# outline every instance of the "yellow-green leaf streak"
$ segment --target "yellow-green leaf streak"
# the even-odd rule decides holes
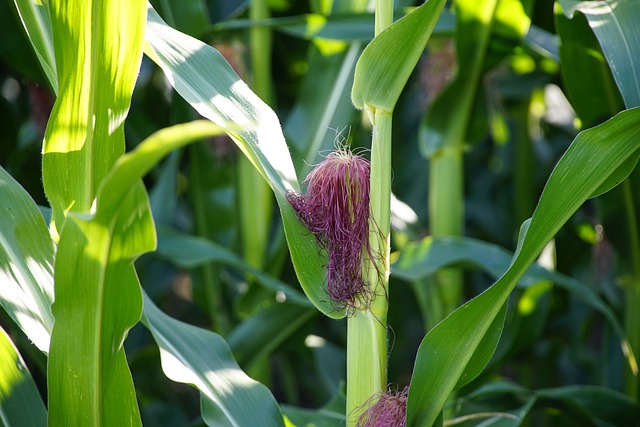
[[[94,203],[100,185],[124,150],[124,124],[141,61],[147,4],[141,0],[100,0],[81,2],[54,0],[49,3],[59,88],[58,95],[46,132],[43,159],[43,178],[45,190],[52,207],[54,232],[60,236],[54,271],[55,299],[52,310],[55,319],[48,362],[49,426],[136,426],[141,424],[134,388],[122,345],[128,331],[141,318],[142,302],[139,285],[132,263],[136,256],[155,247],[155,235],[145,190],[141,182],[132,180],[118,190],[124,193],[121,203],[104,210]]]
[[[124,153],[124,121],[129,108],[131,95],[140,65],[145,16],[144,2],[107,1],[72,2],[57,0],[49,3],[58,80],[58,96],[47,127],[43,151],[43,178],[45,191],[53,210],[53,224],[60,230],[66,211],[88,212],[97,192],[98,185],[118,157]]]

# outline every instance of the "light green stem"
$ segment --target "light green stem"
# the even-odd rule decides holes
[[[630,242],[630,254],[632,269],[632,276],[626,292],[625,323],[625,327],[626,333],[631,345],[632,350],[636,356],[640,353],[640,308],[640,244],[639,240],[637,218],[638,218],[634,203],[632,185],[629,178],[623,182],[624,199],[629,230]],[[637,400],[640,394],[639,391],[640,385],[638,375],[633,373],[627,365],[625,371],[625,385],[626,391],[633,399]]]
[[[389,255],[391,172],[391,149],[392,111],[368,111],[373,122],[373,134],[371,148],[370,191],[370,243],[372,251],[379,258],[375,260],[376,266],[368,264],[369,287],[375,296],[368,310],[360,311],[347,320],[347,427],[355,426],[359,417],[371,404],[375,403],[375,396],[383,392],[387,384],[387,330]],[[393,0],[376,0],[375,29],[376,36],[393,22]]]
[[[386,28],[393,23],[393,0],[376,0],[375,11],[375,34],[376,36]]]
[[[270,187],[248,159],[244,156],[239,159],[238,169],[239,209],[239,215],[241,223],[241,234],[244,256],[248,263],[259,268],[263,266],[268,245],[269,234],[273,207],[273,199]],[[270,67],[271,45],[272,36],[269,28],[265,26],[253,26],[250,30],[250,45],[252,72],[252,88],[257,95],[268,104],[272,102]],[[252,0],[249,13],[252,20],[260,20],[269,18],[269,12],[266,0]]]
[[[431,233],[434,237],[447,236],[461,236],[463,232],[464,206],[463,201],[463,154],[460,146],[454,146],[450,149],[443,149],[441,155],[432,159],[430,163],[430,177],[429,208]],[[430,299],[428,303],[431,311],[428,315],[428,327],[431,328],[449,314],[454,311],[460,302],[462,291],[462,272],[458,269],[443,269],[435,276],[435,282],[429,287]]]
[[[372,253],[381,255],[381,259],[377,260],[377,269],[369,266],[369,283],[376,296],[368,310],[358,311],[355,316],[348,319],[347,349],[347,406],[348,426],[353,426],[362,412],[366,409],[365,405],[375,403],[372,397],[384,391],[387,384],[387,328],[389,257],[391,162],[391,139],[392,117],[390,112],[377,111],[374,115],[375,119],[371,152],[371,180],[370,203],[371,208],[370,235]]]

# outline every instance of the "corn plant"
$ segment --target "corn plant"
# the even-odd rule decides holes
[[[636,69],[640,38],[633,25],[640,16],[640,7],[634,2],[561,0],[549,11],[547,3],[519,0],[456,1],[430,0],[406,10],[387,0],[377,0],[371,9],[363,2],[311,2],[309,14],[271,17],[268,1],[251,1],[246,13],[210,26],[214,2],[158,2],[108,0],[79,2],[15,0],[5,14],[36,55],[14,65],[28,78],[39,80],[55,100],[41,137],[31,136],[41,149],[43,197],[31,195],[13,175],[25,178],[18,167],[0,168],[0,321],[0,419],[2,425],[103,426],[203,424],[214,426],[317,426],[551,425],[637,425],[640,415],[637,354],[640,349],[640,254],[636,193],[640,150],[640,86]],[[600,203],[603,217],[612,205],[624,213],[610,222],[624,224],[624,302],[553,269],[564,265],[561,242],[555,259],[546,253],[588,203]],[[604,365],[616,367],[602,382],[561,384],[514,362],[527,349],[540,352],[544,328],[567,322],[550,307],[555,294],[581,302],[579,313],[568,315],[571,333],[580,329],[575,319],[600,325]],[[507,238],[465,238],[466,211],[497,211],[486,192],[482,204],[464,194],[479,191],[490,167],[467,152],[485,148],[488,140],[514,148],[515,220],[486,228]],[[456,47],[454,77],[440,85],[430,104],[411,121],[416,74],[437,54],[437,43],[454,39]],[[281,39],[308,49],[307,74],[293,92],[288,118],[277,106],[278,94],[287,99],[270,69]],[[570,140],[552,160],[538,199],[532,174],[534,130]],[[543,130],[544,91],[560,81],[575,112],[575,119],[560,130]],[[250,73],[232,44],[202,42],[245,32],[249,33]],[[603,251],[603,225],[581,224],[581,236]],[[535,7],[552,16],[558,37],[536,26]],[[195,387],[185,392],[159,377],[158,359],[167,379]],[[423,197],[410,208],[393,194],[410,197],[413,190]],[[168,105],[167,118],[159,119],[159,105]],[[511,252],[495,243],[516,243]]]

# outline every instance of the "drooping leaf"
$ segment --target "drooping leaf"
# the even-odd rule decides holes
[[[220,336],[212,332],[183,323],[168,316],[158,309],[145,294],[143,322],[152,333],[161,350],[162,366],[166,375],[174,381],[192,384],[200,390],[203,419],[209,426],[284,426],[283,416],[274,398],[265,386],[251,379],[239,368],[228,346]]]
[[[395,261],[392,265],[392,276],[406,280],[416,281],[434,274],[442,268],[454,265],[461,266],[468,266],[481,269],[497,280],[507,270],[511,262],[512,254],[505,250],[495,245],[469,238],[455,237],[447,237],[435,238],[428,237],[420,241],[407,244],[400,253],[394,254]],[[574,279],[553,271],[549,271],[534,262],[526,271],[518,281],[518,286],[527,288],[543,281],[550,281],[565,289],[605,316],[619,337],[623,353],[630,346],[623,328],[612,309],[593,290]],[[627,358],[632,370],[637,361]]]
[[[47,415],[45,407],[29,371],[22,358],[4,330],[0,327],[0,425],[8,427],[38,427],[45,426],[47,422]]]
[[[560,37],[560,48],[561,72],[568,96],[575,111],[585,127],[589,127],[597,124],[621,110],[623,106],[622,98],[613,78],[612,74],[596,38],[589,26],[587,19],[581,14],[575,14],[572,19],[568,19],[562,12],[561,8],[557,4],[555,15],[556,28]],[[585,73],[586,68],[591,72]]]
[[[255,95],[239,78],[220,54],[213,48],[166,25],[153,10],[150,8],[146,35],[147,45],[146,52],[162,69],[178,93],[202,115],[222,127],[251,161],[273,189],[280,208],[292,260],[302,287],[308,297],[318,309],[330,317],[339,318],[344,316],[344,312],[337,312],[326,297],[324,282],[326,274],[322,256],[307,256],[310,253],[318,254],[316,242],[298,220],[293,209],[286,200],[285,195],[288,190],[299,191],[299,184],[277,117],[274,112]]]
[[[46,225],[35,203],[27,193],[4,169],[0,168],[0,245],[0,304],[33,343],[43,352],[48,353],[50,336],[54,323],[51,311],[51,304],[53,300],[53,274],[54,248]]]
[[[52,26],[50,12],[49,2],[38,2],[30,0],[13,0],[31,44],[43,70],[54,92],[58,93],[58,77],[54,50]]]
[[[485,338],[495,326],[495,321],[503,311],[508,297],[520,278],[549,241],[576,210],[606,181],[609,174],[630,158],[637,160],[640,153],[640,129],[637,125],[640,114],[640,109],[626,110],[601,125],[579,134],[555,168],[548,181],[529,225],[525,223],[513,261],[509,268],[493,286],[477,297],[461,306],[426,335],[418,351],[410,388],[407,410],[407,425],[432,426],[450,394],[457,387],[463,385],[459,380],[469,381],[480,372],[480,366],[472,363],[474,354],[486,346],[495,347],[498,341],[488,342]]]
[[[585,15],[601,46],[627,108],[640,106],[640,58],[638,54],[640,50],[640,36],[636,30],[637,24],[640,20],[640,3],[633,1],[603,0],[599,1],[559,0],[564,12],[570,19],[577,10]]]

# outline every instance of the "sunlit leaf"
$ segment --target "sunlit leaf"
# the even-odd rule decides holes
[[[0,284],[0,303],[6,311],[27,336],[42,352],[48,352],[50,336],[54,323],[50,305],[53,300],[53,274],[54,248],[46,225],[35,203],[27,193],[4,169],[0,167],[0,209]]]
[[[0,327],[0,425],[7,427],[40,427],[46,425],[47,419],[46,409],[28,369],[19,353],[4,330]]]
[[[77,3],[55,1],[49,2],[59,86],[58,96],[47,127],[43,152],[43,184],[53,211],[52,224],[54,234],[60,234],[55,264],[55,301],[51,309],[55,319],[48,362],[49,424],[70,426],[140,425],[141,421],[131,375],[127,365],[123,344],[128,331],[141,317],[142,305],[139,286],[132,262],[140,253],[153,249],[156,240],[143,183],[133,180],[117,190],[122,202],[117,206],[102,209],[95,201],[99,187],[116,160],[124,153],[124,124],[141,61],[146,8],[143,1],[127,2],[107,0]]]
[[[284,422],[280,409],[274,398],[266,387],[250,378],[239,368],[228,346],[220,336],[212,332],[183,323],[168,316],[158,309],[145,294],[144,324],[149,328],[161,350],[162,366],[166,375],[174,381],[192,384],[200,390],[203,419],[210,426],[283,426]]]
[[[153,10],[150,8],[146,35],[147,45],[146,52],[161,68],[178,93],[202,115],[225,129],[243,152],[247,156],[273,189],[280,208],[292,260],[302,287],[315,306],[328,316],[338,318],[343,317],[345,313],[336,311],[326,297],[324,260],[322,256],[307,256],[311,253],[318,254],[318,249],[314,238],[298,220],[293,209],[284,197],[288,190],[299,191],[299,183],[277,117],[273,111],[257,97],[235,73],[221,55],[213,48],[166,25]]]

